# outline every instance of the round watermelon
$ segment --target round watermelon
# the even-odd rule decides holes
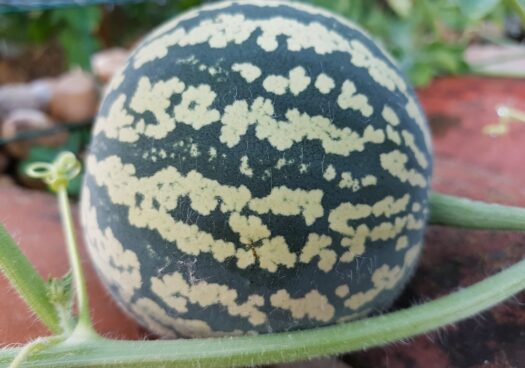
[[[132,52],[125,66],[111,81],[99,111],[86,164],[81,212],[89,253],[102,280],[123,309],[151,331],[163,336],[213,336],[264,333],[310,328],[342,322],[387,308],[410,278],[422,248],[422,238],[428,210],[428,195],[432,168],[431,143],[426,119],[410,84],[382,48],[354,24],[321,9],[298,3],[275,1],[229,1],[210,4],[177,17],[155,30]]]

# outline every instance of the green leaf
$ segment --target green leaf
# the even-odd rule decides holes
[[[491,12],[495,7],[501,3],[501,0],[459,0],[458,4],[460,9],[464,15],[473,20],[480,20]]]
[[[436,74],[437,76],[437,71],[431,66],[425,63],[415,63],[412,67],[408,72],[409,76],[415,86],[422,86],[426,85],[433,79]]]
[[[391,9],[397,14],[401,17],[405,18],[409,16],[411,12],[412,8],[412,4],[413,5],[411,0],[387,0],[388,3]]]
[[[56,10],[51,13],[51,22],[57,26],[59,30],[57,37],[66,54],[70,66],[79,66],[89,71],[91,54],[99,48],[100,44],[93,34],[100,22],[102,17],[101,10],[97,7],[76,7]]]

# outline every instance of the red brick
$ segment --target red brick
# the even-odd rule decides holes
[[[56,201],[53,195],[45,192],[23,189],[11,183],[0,183],[0,220],[14,237],[24,252],[43,277],[61,277],[68,269],[67,255],[62,233],[60,219]],[[121,312],[100,283],[89,261],[80,238],[81,252],[87,280],[91,305],[91,310],[96,328],[102,335],[118,338],[141,338],[140,328],[130,319]],[[0,335],[0,345],[22,343],[48,333],[47,329],[30,312],[24,303],[10,286],[4,277],[0,275]],[[77,234],[81,234],[80,230],[77,225]],[[74,209],[76,216],[76,205]]]

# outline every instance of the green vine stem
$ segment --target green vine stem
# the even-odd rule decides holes
[[[164,341],[138,341],[90,340],[75,344],[63,343],[49,348],[30,358],[26,363],[26,367],[52,367],[56,368],[75,367],[201,367],[237,367],[299,360],[354,351],[381,345],[434,330],[476,314],[501,302],[525,288],[525,259],[518,263],[491,277],[471,286],[431,302],[388,314],[339,325],[297,332],[226,338]],[[0,351],[0,364],[8,362],[17,353],[16,349]]]
[[[66,235],[66,241],[70,265],[72,269],[73,275],[74,289],[77,297],[78,319],[78,323],[75,332],[83,334],[95,334],[90,316],[89,307],[88,295],[84,273],[74,231],[74,228],[71,211],[68,200],[67,186],[62,186],[58,192],[59,204],[64,234]]]
[[[432,192],[429,201],[430,211],[430,216],[429,223],[436,225],[443,225],[466,228],[490,230],[525,230],[525,209],[516,207],[493,204]]]
[[[66,239],[67,251],[70,265],[72,269],[74,288],[77,301],[78,315],[78,323],[70,338],[71,339],[77,338],[81,340],[89,338],[94,338],[98,336],[93,327],[89,312],[89,306],[87,289],[81,260],[75,234],[73,221],[67,192],[67,188],[69,181],[80,173],[81,169],[80,163],[73,153],[66,152],[59,155],[54,163],[34,163],[28,167],[27,172],[29,176],[43,179],[51,190],[57,193],[63,230]]]
[[[520,262],[485,280],[432,302],[387,314],[344,324],[296,332],[225,338],[164,341],[121,341],[104,339],[97,335],[93,328],[89,313],[87,291],[75,237],[71,212],[66,191],[68,181],[80,172],[80,164],[73,154],[67,153],[59,156],[53,164],[39,163],[29,167],[29,174],[43,179],[58,195],[62,221],[72,268],[79,312],[79,321],[72,335],[38,339],[24,347],[0,350],[0,365],[9,363],[14,357],[13,366],[46,367],[235,367],[302,360],[322,356],[354,351],[385,344],[431,331],[472,316],[503,301],[513,295],[525,289],[525,259]],[[525,230],[525,209],[489,204],[436,193],[432,193],[430,200],[431,223],[464,227],[490,229]],[[3,267],[21,293],[27,295],[25,299],[38,316],[49,314],[54,315],[55,321],[47,324],[57,326],[55,310],[45,295],[45,285],[34,269],[4,230],[0,226],[0,258]],[[35,289],[35,276],[38,284]]]
[[[13,360],[9,366],[9,368],[19,368],[25,361],[29,356],[38,352],[46,348],[57,344],[65,340],[67,338],[61,334],[56,336],[40,337],[24,346]]]
[[[48,296],[45,282],[40,276],[31,263],[26,257],[6,230],[4,226],[0,223],[0,269],[25,302],[29,305],[38,318],[54,333],[60,333],[61,331],[59,320],[55,310]]]

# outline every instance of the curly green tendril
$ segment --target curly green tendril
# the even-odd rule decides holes
[[[27,175],[31,177],[43,180],[54,193],[59,192],[60,189],[67,188],[69,181],[76,177],[81,171],[81,163],[72,152],[64,152],[59,155],[53,163],[41,162],[37,162],[29,165],[26,171]]]

